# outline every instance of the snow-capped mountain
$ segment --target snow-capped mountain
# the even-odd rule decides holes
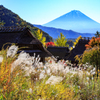
[[[87,16],[81,12],[77,10],[74,10],[57,18],[43,25],[44,26],[58,28],[67,30],[71,30],[82,33],[96,33],[96,31],[100,31],[100,23],[97,22]]]

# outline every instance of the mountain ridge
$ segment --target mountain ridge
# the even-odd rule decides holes
[[[87,33],[79,33],[72,30],[66,30],[52,27],[48,27],[40,25],[32,24],[35,26],[39,28],[48,33],[51,37],[56,38],[61,35],[59,34],[61,33],[65,34],[63,35],[67,37],[65,38],[76,38],[80,36],[81,35],[83,37],[93,37],[94,35],[95,34]]]
[[[82,11],[76,10],[72,10],[72,11],[65,14],[47,23],[42,25],[43,26],[51,27],[64,29],[67,30],[71,30],[81,33],[95,33],[96,31],[100,31],[100,23],[97,22],[92,19],[81,12]]]

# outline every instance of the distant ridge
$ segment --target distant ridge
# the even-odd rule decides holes
[[[61,35],[59,34],[61,33],[65,34],[63,35],[67,37],[65,38],[76,38],[80,36],[81,35],[83,37],[93,37],[94,35],[95,34],[85,33],[79,33],[71,30],[67,30],[61,29],[50,27],[46,27],[41,25],[37,25],[33,24],[35,26],[41,29],[45,32],[49,34],[51,37],[56,38]]]
[[[80,11],[76,10],[72,10],[72,11],[61,16],[43,25],[44,26],[58,28],[67,30],[71,30],[81,33],[96,33],[96,31],[100,31],[100,23],[97,22],[87,16]]]

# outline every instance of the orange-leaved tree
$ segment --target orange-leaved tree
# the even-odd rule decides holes
[[[100,35],[99,37],[95,38],[97,37],[92,37],[92,38],[89,42],[89,43],[85,45],[86,49],[91,48],[95,46],[96,46],[100,45]]]

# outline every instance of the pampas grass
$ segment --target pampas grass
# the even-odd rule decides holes
[[[69,61],[59,60],[58,62],[53,58],[51,57],[47,58],[45,63],[44,65],[41,61],[40,63],[40,57],[35,55],[34,53],[34,56],[31,56],[27,53],[22,51],[21,53],[17,54],[18,47],[14,45],[13,45],[5,50],[3,48],[0,52],[0,100],[46,100],[91,100],[89,99],[95,100],[95,99],[99,100],[100,98],[100,76],[97,80],[95,74],[95,68],[91,65],[88,63],[82,65],[81,68],[79,64],[79,68],[73,68],[71,63]]]

